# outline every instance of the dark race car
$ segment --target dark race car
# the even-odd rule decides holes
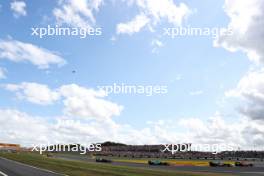
[[[240,167],[253,167],[253,164],[251,163],[239,162],[235,162],[235,166]]]
[[[213,161],[209,162],[209,164],[211,167],[215,167],[220,166],[220,162],[211,162]]]
[[[96,158],[96,162],[109,163],[113,162],[112,161],[108,159],[100,158]]]
[[[209,165],[212,167],[233,167],[233,165],[229,163],[215,162],[211,161],[210,163],[209,161]]]
[[[169,163],[165,162],[162,162],[158,160],[149,160],[148,163],[149,165],[160,166],[169,166]]]

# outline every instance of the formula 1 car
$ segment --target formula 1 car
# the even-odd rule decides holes
[[[113,162],[112,161],[108,159],[100,158],[96,158],[96,162],[109,163]]]
[[[216,162],[210,161],[209,164],[211,167],[233,167],[233,165],[229,163]]]
[[[251,163],[239,162],[235,162],[235,166],[240,167],[253,167],[253,164]]]
[[[149,165],[160,166],[169,166],[169,163],[165,162],[162,162],[158,160],[149,160],[148,163]]]

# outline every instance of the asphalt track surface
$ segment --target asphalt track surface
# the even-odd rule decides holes
[[[207,167],[185,166],[151,166],[144,164],[131,163],[119,162],[112,162],[114,163],[110,163],[110,164],[118,166],[128,166],[149,169],[180,171],[208,173],[230,174],[240,176],[264,176],[264,167]],[[61,175],[50,171],[33,167],[28,165],[5,159],[0,157],[0,176],[57,176]],[[56,158],[58,158],[68,160],[79,160],[90,162],[95,162],[94,160],[86,158],[81,158],[68,156],[66,157],[60,157],[60,156]]]
[[[111,162],[113,163],[108,163],[117,166],[128,166],[141,168],[146,169],[146,168],[150,169],[178,171],[194,172],[209,173],[228,174],[229,174],[237,176],[264,176],[264,168],[263,164],[264,163],[260,164],[257,163],[257,167],[213,167],[185,166],[150,166],[146,164],[131,163],[121,162]],[[95,160],[93,159],[85,158],[81,158],[77,156],[56,156],[56,158],[58,158],[68,160],[74,160],[91,162],[95,162]]]
[[[0,176],[61,176],[61,175],[47,170],[41,169],[27,165],[13,161],[5,159],[0,157]]]

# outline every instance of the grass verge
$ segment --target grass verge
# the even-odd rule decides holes
[[[19,154],[11,153],[0,153],[0,157],[2,157],[23,163],[42,168],[46,169],[71,176],[202,176],[200,175],[207,176],[229,176],[225,174],[196,173],[188,172],[165,171],[163,170],[154,170],[150,168],[141,168],[122,166],[116,166],[109,164],[96,163],[92,163],[77,161],[68,161],[60,159],[50,158],[41,155],[29,153],[17,153]]]

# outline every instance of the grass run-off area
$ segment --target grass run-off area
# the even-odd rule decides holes
[[[174,159],[148,158],[138,158],[120,157],[106,157],[106,156],[103,158],[111,160],[115,162],[128,163],[144,164],[148,164],[148,161],[151,160],[158,160],[160,161],[169,163],[172,166],[201,166],[201,167],[205,166],[209,166],[209,161],[211,160],[198,160],[200,159],[194,160],[178,159]],[[59,153],[54,156],[57,156],[59,158],[66,158],[75,160],[79,160],[83,161],[84,160],[94,159],[97,157],[93,156],[88,156],[76,154],[63,153]],[[222,161],[222,162],[234,165],[235,163],[235,161],[229,161],[225,160],[227,161]]]
[[[38,154],[26,153],[0,153],[0,157],[3,157],[12,160],[31,165],[37,167],[72,176],[228,176],[224,174],[201,173],[185,172],[170,171],[153,169],[147,167],[145,168],[132,167],[122,166],[115,166],[110,164],[96,163],[76,161],[72,161],[52,158],[48,158],[44,156]]]
[[[169,163],[172,166],[209,166],[209,161],[203,160],[180,160],[168,159],[165,159],[161,160],[161,161]],[[148,160],[146,159],[112,159],[113,161],[120,162],[132,163],[147,164],[148,162]],[[224,163],[234,164],[236,162],[232,161],[225,161]],[[154,160],[156,159],[151,159]]]

